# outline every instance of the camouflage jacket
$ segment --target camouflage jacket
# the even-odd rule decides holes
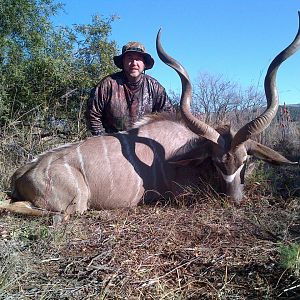
[[[91,92],[90,98],[88,102],[86,114],[88,127],[93,135],[100,135],[105,132],[110,133],[129,129],[136,121],[140,119],[143,115],[161,111],[167,111],[172,109],[166,92],[162,85],[155,79],[148,75],[142,74],[141,79],[136,83],[132,84],[127,82],[124,72],[118,72],[104,78]]]

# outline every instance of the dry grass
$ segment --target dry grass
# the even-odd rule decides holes
[[[182,207],[173,204],[150,206],[143,206],[133,209],[106,211],[91,211],[81,216],[75,216],[65,223],[53,227],[51,219],[28,219],[2,212],[0,224],[1,243],[0,299],[271,299],[290,296],[300,295],[300,278],[279,266],[279,243],[299,242],[300,232],[299,199],[273,203],[276,199],[253,197],[242,208],[236,208],[225,202],[221,204],[207,199]]]

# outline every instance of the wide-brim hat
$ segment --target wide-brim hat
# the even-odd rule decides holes
[[[154,64],[154,60],[150,54],[146,52],[145,46],[138,42],[130,42],[128,43],[122,47],[122,54],[114,57],[113,59],[115,64],[118,68],[123,69],[123,57],[125,53],[130,52],[134,52],[142,54],[144,60],[145,66],[145,70],[150,69],[152,68]]]

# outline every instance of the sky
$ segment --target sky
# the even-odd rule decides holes
[[[99,14],[105,19],[113,15],[120,17],[112,23],[112,31],[110,39],[116,41],[119,49],[129,41],[138,41],[144,44],[147,50],[155,60],[154,68],[146,72],[156,78],[166,89],[180,93],[181,89],[180,80],[176,72],[160,61],[155,50],[155,41],[158,30],[162,28],[161,42],[166,52],[181,63],[187,71],[192,82],[195,82],[201,73],[208,73],[214,75],[221,75],[225,79],[236,83],[245,89],[251,85],[263,90],[263,81],[268,67],[273,58],[293,40],[298,30],[300,4],[299,0],[185,0],[150,0],[144,1],[125,0],[54,0],[65,4],[64,9],[53,19],[55,25],[88,24],[92,22],[92,16]],[[300,49],[296,54],[283,63],[278,72],[277,83],[280,104],[300,104]]]

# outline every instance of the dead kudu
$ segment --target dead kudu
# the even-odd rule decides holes
[[[167,192],[173,195],[180,193],[182,187],[197,181],[203,172],[207,173],[216,172],[221,183],[222,192],[238,203],[242,200],[245,166],[248,156],[252,155],[273,164],[294,164],[275,151],[250,139],[265,130],[275,116],[278,108],[278,97],[276,87],[276,74],[281,63],[296,52],[300,46],[300,23],[299,30],[293,42],[274,59],[270,65],[265,78],[265,90],[267,101],[267,108],[261,115],[244,126],[235,134],[227,127],[215,129],[194,117],[190,110],[192,89],[188,74],[183,67],[163,50],[160,41],[160,32],[158,33],[156,42],[158,54],[161,60],[172,68],[179,74],[182,85],[182,93],[180,106],[181,120],[176,120],[172,114],[161,114],[148,116],[137,123],[133,129],[115,134],[89,138],[85,140],[58,148],[40,155],[37,159],[18,169],[12,176],[12,202],[1,206],[11,211],[32,215],[43,215],[55,213],[71,214],[77,212],[81,213],[88,209],[109,209],[135,206],[144,201],[151,201]],[[206,170],[203,161],[211,160],[211,167]]]

